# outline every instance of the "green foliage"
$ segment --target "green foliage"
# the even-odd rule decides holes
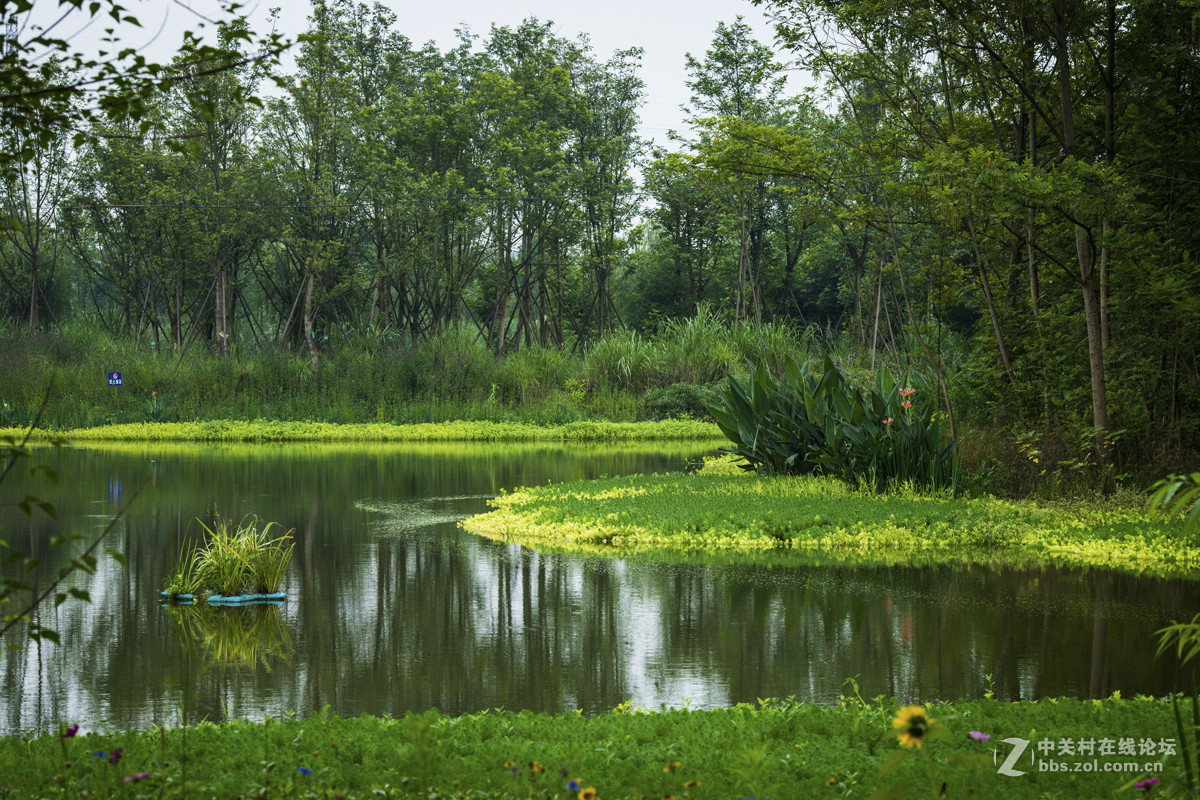
[[[652,369],[652,348],[640,335],[633,331],[618,331],[602,338],[589,348],[584,361],[584,372],[594,390],[604,387],[609,387],[639,393],[646,389]]]
[[[477,330],[470,326],[457,324],[446,326],[432,336],[423,339],[415,346],[413,362],[414,379],[420,382],[420,388],[432,394],[448,397],[468,397],[492,385],[495,368],[495,359]]]
[[[667,320],[654,338],[653,359],[658,366],[656,371],[668,382],[701,385],[717,382],[730,373],[742,370],[745,362],[735,340],[732,329],[706,304],[701,303],[692,318]]]
[[[1153,508],[1160,508],[1163,514],[1167,516],[1188,514],[1185,523],[1185,532],[1190,532],[1200,526],[1200,471],[1189,475],[1173,475],[1161,480],[1153,486],[1149,505]]]
[[[721,431],[734,443],[734,452],[746,460],[748,468],[766,475],[824,474],[881,491],[906,483],[936,490],[955,486],[958,468],[954,441],[943,443],[941,416],[928,386],[913,390],[895,382],[886,366],[879,367],[874,388],[857,389],[846,378],[828,354],[819,373],[809,361],[800,367],[789,359],[782,376],[776,380],[761,363],[745,386],[731,376],[718,402],[709,408]]]
[[[686,383],[676,383],[669,386],[652,389],[646,392],[643,397],[643,402],[647,412],[653,417],[674,417],[689,416],[702,419],[706,414],[708,407],[717,400],[717,392],[715,388],[707,386],[697,386]]]
[[[760,476],[738,471],[724,458],[695,475],[636,476],[523,488],[488,501],[496,510],[464,520],[460,525],[473,533],[538,549],[624,557],[635,556],[739,563],[750,562],[794,565],[987,564],[1032,567],[1056,565],[1113,569],[1141,574],[1193,578],[1200,575],[1200,547],[1180,533],[1180,524],[1162,521],[1139,507],[1121,508],[1107,504],[1047,507],[993,498],[956,498],[918,493],[909,486],[894,494],[877,495],[834,479],[815,476]]]
[[[290,530],[275,538],[271,534],[272,527],[279,527],[272,521],[260,527],[254,516],[234,529],[228,521],[218,520],[214,529],[200,523],[207,535],[204,544],[194,548],[188,564],[182,561],[176,572],[167,579],[166,591],[172,596],[179,593],[232,595],[278,592],[291,561],[294,544]],[[172,591],[186,586],[186,592]]]
[[[182,594],[199,595],[203,589],[203,576],[199,569],[199,560],[198,556],[199,544],[192,544],[180,552],[177,565],[174,571],[169,577],[164,590],[172,598]]]
[[[307,717],[230,722],[135,732],[83,733],[60,739],[62,731],[0,739],[0,772],[13,800],[67,796],[122,796],[172,799],[197,796],[280,800],[293,797],[396,798],[513,800],[534,797],[576,800],[589,786],[604,800],[672,796],[694,800],[725,800],[738,797],[809,798],[836,797],[839,781],[856,797],[928,782],[905,768],[878,776],[894,749],[880,745],[900,704],[889,698],[810,706],[785,698],[710,710],[642,710],[632,704],[592,717],[495,710],[455,717],[432,712],[342,719],[326,710]],[[929,704],[925,708],[935,720],[953,720],[953,737],[938,743],[938,776],[951,790],[947,796],[1024,798],[1109,796],[1124,778],[1101,770],[1076,773],[1031,773],[1016,779],[997,775],[991,757],[966,732],[987,732],[994,744],[1008,737],[1047,740],[1122,737],[1160,739],[1173,725],[1173,707],[1167,699],[1105,699],[1002,703],[990,700]],[[123,750],[117,762],[110,758],[117,747]],[[878,742],[869,748],[864,734]]]

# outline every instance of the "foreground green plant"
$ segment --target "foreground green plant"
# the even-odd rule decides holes
[[[993,498],[953,498],[907,490],[881,496],[852,488],[837,480],[812,476],[768,477],[742,473],[725,460],[709,463],[702,473],[623,477],[519,489],[489,501],[496,510],[464,520],[460,525],[473,533],[538,549],[621,556],[649,554],[710,560],[729,553],[749,558],[765,552],[775,564],[1002,564],[1021,566],[1097,567],[1157,576],[1200,577],[1200,547],[1181,535],[1181,525],[1149,514],[1144,509],[1107,506],[1048,507]]]
[[[897,769],[878,774],[895,751],[899,702],[879,698],[812,706],[785,699],[702,711],[670,710],[650,712],[632,706],[593,717],[492,711],[455,717],[430,712],[397,718],[366,716],[342,720],[326,711],[309,717],[105,734],[58,730],[34,737],[0,737],[0,793],[9,785],[12,800],[60,796],[103,796],[109,787],[126,796],[164,798],[202,797],[487,798],[601,798],[611,800],[672,796],[694,800],[860,796],[929,786],[928,770]],[[1005,703],[989,700],[924,705],[929,720],[955,720],[955,734],[936,743],[936,778],[956,796],[1023,798],[1108,796],[1126,780],[1119,772],[1039,772],[1025,756],[1019,778],[998,772],[998,766],[1013,750],[1003,739],[1024,738],[1036,752],[1043,742],[1118,739],[1155,742],[1155,753],[1135,759],[1174,769],[1180,756],[1159,752],[1158,743],[1173,738],[1173,708],[1169,699],[1106,699]],[[94,753],[112,754],[119,747],[123,755],[117,766]],[[990,741],[970,736],[969,730],[990,736]]]
[[[1200,471],[1186,475],[1171,475],[1153,485],[1149,506],[1160,509],[1165,516],[1172,516],[1186,514],[1185,533],[1189,533],[1200,525]]]
[[[734,443],[733,451],[746,460],[746,467],[765,475],[823,474],[881,491],[905,482],[924,488],[940,489],[956,485],[959,470],[954,441],[944,442],[940,414],[931,390],[907,387],[895,381],[886,366],[880,365],[873,388],[854,387],[828,354],[818,370],[812,362],[799,365],[789,359],[780,378],[772,376],[761,362],[745,387],[733,377],[710,411],[724,434]]]

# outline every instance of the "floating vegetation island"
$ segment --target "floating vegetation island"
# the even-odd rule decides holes
[[[180,604],[192,603],[202,599],[211,604],[237,604],[271,602],[282,602],[287,596],[279,589],[291,561],[294,544],[291,529],[275,537],[272,530],[281,527],[271,521],[261,526],[257,517],[250,517],[234,528],[230,522],[218,520],[212,529],[200,522],[206,534],[206,542],[184,552],[162,595],[168,601]]]

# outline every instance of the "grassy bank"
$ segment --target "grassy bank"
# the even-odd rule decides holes
[[[1135,495],[1126,502],[1043,505],[985,497],[955,499],[909,493],[881,495],[862,493],[834,480],[810,477],[761,477],[740,472],[725,459],[709,464],[702,473],[623,477],[519,489],[490,501],[497,510],[465,520],[461,525],[474,533],[539,549],[621,556],[639,554],[703,557],[768,555],[772,563],[865,565],[963,563],[1104,568],[1164,577],[1200,578],[1200,542],[1183,536],[1179,522],[1165,522],[1146,512]]]
[[[141,422],[62,431],[35,430],[32,438],[40,440],[64,437],[73,442],[455,442],[564,442],[651,441],[720,439],[720,433],[714,423],[693,420],[664,420],[660,422],[606,422],[588,421],[546,426],[515,422],[466,421],[404,425],[387,423],[347,424],[308,422],[214,420],[186,422]],[[0,428],[0,435],[20,439],[27,431],[17,428]]]
[[[342,720],[325,712],[306,720],[276,720],[61,738],[58,731],[33,738],[0,738],[0,793],[15,799],[55,796],[222,797],[605,798],[804,798],[867,796],[881,787],[908,788],[913,796],[929,796],[931,783],[944,784],[947,797],[1102,798],[1151,771],[1166,788],[1184,770],[1171,702],[1156,699],[1056,700],[1004,703],[989,699],[926,707],[927,714],[944,726],[946,738],[927,739],[919,750],[902,749],[893,726],[900,704],[882,700],[864,702],[852,697],[832,708],[779,701],[714,710],[641,712],[625,708],[594,717],[498,712],[449,717],[433,712],[396,719],[369,716]],[[1021,776],[998,775],[997,766],[1013,748],[1001,741],[1012,736],[1031,741],[1016,767]],[[1095,755],[1059,754],[1060,742],[1093,742]],[[880,770],[901,751],[917,755],[881,776]],[[1038,759],[1064,765],[1062,770],[1039,771]],[[1131,745],[1137,755],[1120,754]]]

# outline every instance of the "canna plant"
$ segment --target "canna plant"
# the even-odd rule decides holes
[[[956,487],[959,464],[954,441],[944,442],[941,418],[932,392],[898,383],[884,365],[877,373],[873,387],[859,388],[850,383],[827,354],[818,368],[813,361],[800,365],[788,358],[782,376],[775,378],[760,362],[745,386],[733,377],[709,410],[720,429],[735,446],[729,451],[745,459],[744,468],[768,475],[815,473],[837,477],[853,485],[867,485],[879,492],[902,483],[935,490]]]

